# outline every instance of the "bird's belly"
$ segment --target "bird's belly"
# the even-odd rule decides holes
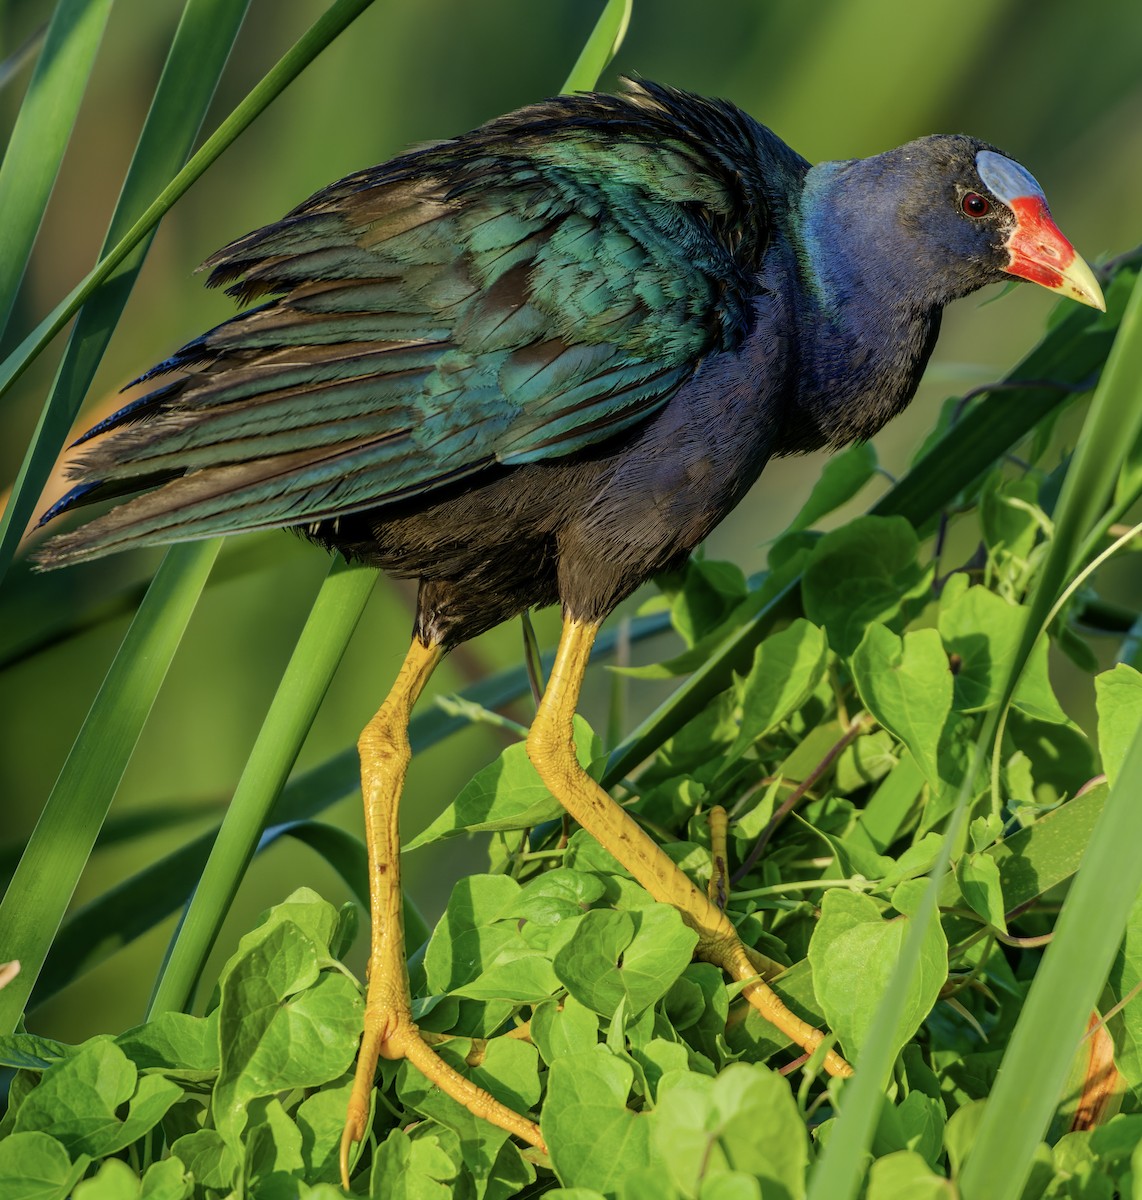
[[[597,620],[651,575],[676,564],[701,540],[733,502],[714,483],[711,465],[666,454],[661,448],[635,445],[603,454],[512,468],[424,505],[390,506],[324,523],[309,534],[329,548],[399,576],[418,578],[433,597],[430,607],[447,611],[432,632],[448,642],[464,640],[528,608],[562,601],[576,615]]]
[[[340,519],[336,530],[326,523],[314,534],[325,545],[399,575],[416,577],[437,589],[440,604],[462,609],[457,641],[528,608],[561,600],[568,613],[587,620],[599,620],[650,576],[676,566],[741,499],[760,473],[773,445],[782,413],[784,345],[773,337],[758,334],[736,355],[711,356],[656,417],[615,439],[573,456],[496,470],[434,495]]]

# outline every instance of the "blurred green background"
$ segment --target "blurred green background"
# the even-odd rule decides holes
[[[1025,163],[1043,183],[1060,226],[1089,259],[1124,250],[1140,239],[1142,181],[1142,5],[1126,0],[1077,7],[1065,0],[966,0],[918,5],[911,0],[636,0],[629,36],[603,85],[628,72],[732,100],[766,122],[810,160],[864,156],[929,132],[964,131],[992,141]],[[602,5],[590,0],[378,0],[219,161],[164,220],[83,416],[109,408],[122,385],[233,309],[226,297],[205,291],[194,267],[221,244],[281,214],[329,180],[559,90]],[[190,627],[118,795],[113,815],[161,811],[183,818],[176,826],[95,854],[74,901],[80,904],[213,824],[232,790],[328,562],[320,552],[284,534],[231,541]],[[175,0],[117,0],[84,104],[4,347],[10,350],[93,264],[180,10]],[[27,837],[127,625],[125,614],[11,664],[0,672],[0,851]],[[1038,337],[1052,300],[1040,289],[1020,288],[993,308],[988,294],[954,307],[916,403],[876,441],[887,471],[901,470],[944,398],[1002,375]],[[379,703],[407,646],[412,589],[381,582],[305,747],[300,767],[316,764],[349,745]],[[34,1013],[29,1028],[70,1041],[142,1020],[148,992],[174,925],[170,919]],[[801,505],[821,466],[816,456],[771,464],[750,497],[713,537],[707,551],[752,571],[765,565],[765,544]],[[313,0],[255,0],[205,127],[209,132],[326,6]],[[401,819],[406,833],[418,832],[504,743],[499,732],[481,726],[454,737],[414,762]],[[212,970],[259,911],[304,882],[339,902],[349,893],[334,872],[311,852],[285,840],[255,860],[220,941]],[[10,646],[35,627],[47,604],[113,597],[150,574],[159,555],[98,563],[34,585],[22,567],[9,584],[28,605],[0,640]],[[453,879],[484,864],[482,841],[419,850],[405,859],[406,886],[431,920],[441,911]],[[30,369],[0,410],[0,490],[13,479],[51,378],[53,353]],[[452,691],[522,657],[518,623],[497,630],[450,657],[433,690]],[[0,57],[10,57],[51,15],[47,0],[8,0],[0,6]],[[31,58],[9,74],[0,93],[0,122],[7,137],[30,72]],[[598,729],[608,724],[611,682],[596,671],[583,707]],[[627,726],[662,694],[641,682],[627,689]],[[359,831],[358,800],[351,798],[328,816]],[[536,618],[541,642],[553,641],[555,613]],[[662,643],[637,648],[641,657],[662,655]],[[1073,703],[1088,703],[1080,680]]]

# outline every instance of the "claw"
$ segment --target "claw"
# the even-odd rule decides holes
[[[350,1185],[350,1158],[354,1146],[361,1142],[366,1132],[370,1107],[370,1095],[374,1082],[381,1043],[377,1027],[367,1020],[358,1055],[353,1086],[347,1106],[346,1117],[340,1144],[339,1158],[342,1187],[348,1190]]]

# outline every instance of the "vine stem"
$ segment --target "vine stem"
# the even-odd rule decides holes
[[[854,718],[841,736],[773,814],[740,867],[731,877],[731,884],[737,885],[752,869],[779,825],[804,797],[809,790],[830,768],[846,747],[862,734],[870,730],[876,723],[871,714],[861,713]]]

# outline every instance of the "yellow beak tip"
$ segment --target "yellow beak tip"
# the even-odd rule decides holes
[[[1077,256],[1064,272],[1060,287],[1063,292],[1078,301],[1105,313],[1106,303],[1102,289],[1093,271],[1081,257]]]

